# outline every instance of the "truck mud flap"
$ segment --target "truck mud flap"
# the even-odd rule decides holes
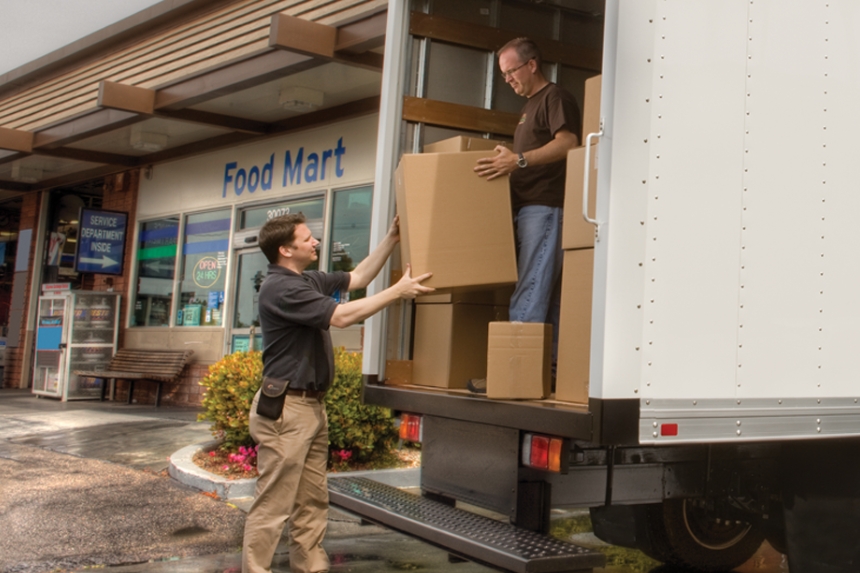
[[[416,495],[398,489],[363,477],[330,477],[328,481],[331,504],[360,515],[368,520],[419,538],[458,555],[499,568],[518,573],[544,573],[570,571],[588,571],[605,565],[605,556],[601,553],[544,535],[526,530]]]

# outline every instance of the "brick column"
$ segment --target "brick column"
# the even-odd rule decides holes
[[[27,271],[15,272],[13,280],[13,295],[10,308],[10,321],[8,337],[15,346],[8,346],[6,350],[5,366],[3,377],[3,387],[9,388],[28,387],[31,383],[31,364],[35,329],[35,325],[28,323],[28,307],[34,271],[42,262],[35,259],[36,250],[42,238],[37,236],[39,214],[41,210],[42,194],[38,192],[24,194],[20,217],[19,234],[29,229],[32,233],[30,248],[27,254]],[[16,259],[16,268],[21,264]],[[17,333],[12,332],[13,327]]]

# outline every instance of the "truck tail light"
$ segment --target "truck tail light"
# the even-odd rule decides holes
[[[412,442],[420,443],[422,439],[422,417],[418,415],[403,413],[405,414],[401,414],[400,421],[399,435],[402,440]]]
[[[558,473],[567,473],[568,445],[565,439],[561,438],[529,433],[523,435],[522,464],[527,467]]]
[[[677,423],[666,423],[661,424],[660,431],[661,436],[677,436],[678,434],[679,428]]]

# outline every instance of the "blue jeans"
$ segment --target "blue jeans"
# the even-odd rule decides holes
[[[561,247],[561,236],[563,220],[563,210],[558,207],[534,205],[520,208],[514,217],[516,233],[517,249],[518,281],[511,299],[509,312],[511,321],[547,323],[552,324],[553,332],[552,372],[555,373],[558,351],[558,339],[563,251]]]

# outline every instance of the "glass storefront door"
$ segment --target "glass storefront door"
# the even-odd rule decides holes
[[[325,196],[319,195],[265,205],[250,207],[239,211],[239,231],[243,238],[240,245],[234,243],[236,266],[233,303],[232,322],[230,332],[230,353],[250,349],[252,332],[254,336],[253,349],[262,350],[262,337],[260,329],[258,300],[260,287],[267,273],[268,262],[265,256],[256,244],[255,229],[259,229],[268,220],[282,215],[302,212],[305,216],[307,225],[318,240],[323,241],[325,234]],[[319,269],[318,263],[314,263],[308,270]]]
[[[260,286],[267,272],[268,262],[263,253],[257,248],[237,251],[237,276],[235,288],[234,308],[230,352],[249,350],[252,329],[254,332],[254,350],[262,350],[262,338],[260,330],[258,299]]]

